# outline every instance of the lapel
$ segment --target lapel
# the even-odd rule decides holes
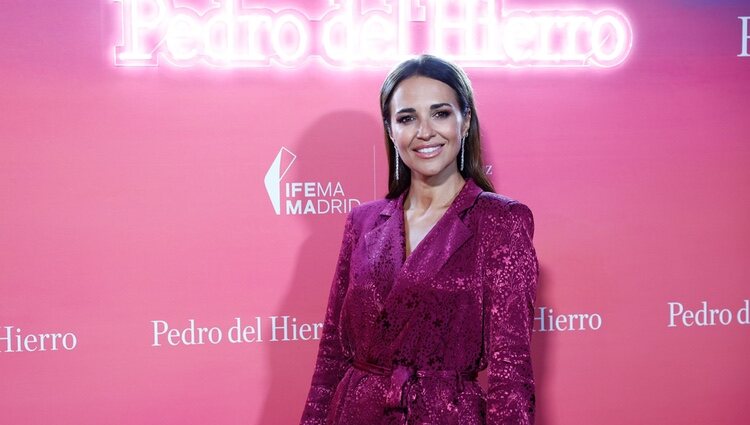
[[[367,255],[367,260],[371,278],[375,291],[376,302],[378,310],[382,309],[384,302],[401,270],[404,256],[403,215],[402,207],[404,195],[403,194],[397,198],[389,200],[379,213],[373,228],[364,235]]]
[[[467,179],[466,183],[451,205],[408,258],[404,262],[404,218],[403,203],[406,192],[388,202],[381,211],[375,227],[365,234],[366,249],[373,277],[378,280],[379,293],[381,301],[390,293],[392,287],[407,285],[411,282],[428,280],[435,276],[456,251],[473,235],[473,231],[464,223],[465,211],[473,205],[482,190],[471,179]]]

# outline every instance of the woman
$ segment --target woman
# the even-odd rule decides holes
[[[356,207],[347,218],[341,251],[330,295],[316,366],[301,424],[533,424],[535,402],[530,346],[538,266],[532,242],[533,222],[531,211],[523,204],[495,193],[483,171],[478,120],[469,79],[459,67],[432,56],[424,55],[401,63],[384,81],[380,98],[389,163],[389,191],[386,198]],[[489,367],[487,392],[476,381],[477,372]]]

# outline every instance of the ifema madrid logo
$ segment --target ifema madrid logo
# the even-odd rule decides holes
[[[360,200],[355,198],[348,198],[340,181],[283,181],[288,172],[297,159],[297,155],[282,146],[264,177],[264,184],[274,210],[277,215],[335,214],[347,213],[354,207],[361,204]]]

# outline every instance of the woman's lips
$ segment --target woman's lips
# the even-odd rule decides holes
[[[436,156],[440,154],[444,145],[431,145],[427,146],[424,146],[413,150],[417,157],[424,159],[428,159]]]

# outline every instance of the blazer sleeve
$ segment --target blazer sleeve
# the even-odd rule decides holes
[[[332,399],[337,386],[349,366],[349,360],[345,353],[341,338],[339,324],[342,305],[349,283],[350,260],[355,241],[353,221],[353,212],[349,213],[346,221],[342,243],[332,284],[330,290],[327,308],[321,335],[315,368],[313,374],[311,384],[300,424],[305,425],[317,425],[324,424],[328,415]]]
[[[484,267],[484,344],[488,361],[487,423],[495,425],[530,425],[534,424],[535,404],[535,386],[532,368],[530,349],[538,275],[538,263],[532,241],[534,230],[534,222],[531,210],[523,204],[513,201],[504,214],[492,214],[483,236],[486,263]]]

